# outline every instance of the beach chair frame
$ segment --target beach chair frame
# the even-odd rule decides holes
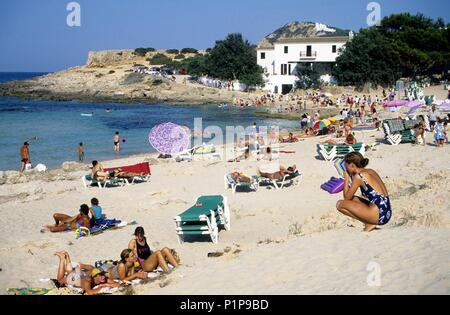
[[[230,173],[228,173],[224,175],[224,179],[225,189],[229,189],[230,188],[232,189],[232,193],[235,194],[238,187],[248,187],[252,190],[257,191],[259,187],[259,185],[258,181],[253,179],[252,177],[252,182],[249,183],[245,182],[246,183],[241,182],[237,182],[230,177]]]
[[[117,184],[124,183],[125,181],[117,179],[117,178],[105,180],[100,181],[93,178],[92,176],[88,175],[83,175],[82,178],[83,185],[85,189],[97,185],[100,189],[104,188],[108,185],[117,186]]]
[[[287,183],[291,183],[296,179],[298,178],[297,185],[298,186],[299,185],[303,175],[298,170],[296,173],[292,174],[288,174],[284,175],[282,179],[274,180],[276,179],[271,179],[259,176],[255,176],[256,179],[257,177],[258,185],[262,183],[267,184],[265,185],[270,185],[274,186],[276,190],[281,190]]]

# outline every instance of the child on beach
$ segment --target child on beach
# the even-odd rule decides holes
[[[416,133],[416,144],[420,144],[425,145],[425,129],[424,122],[422,121],[420,121],[418,125],[418,127]]]
[[[446,139],[445,130],[442,118],[438,117],[437,122],[434,129],[434,135],[436,143],[438,147],[443,147],[444,143],[444,142]]]
[[[99,220],[103,218],[102,208],[99,206],[99,202],[97,198],[92,198],[91,201],[91,206],[89,209],[90,215],[91,213],[90,226],[94,226],[95,225],[97,220]]]
[[[78,148],[78,150],[79,162],[83,162],[84,156],[84,149],[83,144],[84,143],[80,142]]]

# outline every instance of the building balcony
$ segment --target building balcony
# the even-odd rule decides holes
[[[300,58],[301,60],[310,59],[316,59],[317,57],[317,51],[301,51],[300,54]]]

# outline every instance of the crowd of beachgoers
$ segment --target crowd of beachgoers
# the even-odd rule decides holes
[[[362,142],[355,130],[366,129],[373,133],[381,130],[383,119],[391,117],[400,121],[409,120],[416,122],[409,127],[414,137],[413,144],[428,144],[438,147],[448,147],[448,125],[450,115],[437,111],[434,105],[424,107],[425,111],[414,117],[407,117],[401,112],[390,113],[382,104],[391,97],[383,93],[382,97],[342,95],[336,98],[314,91],[303,96],[290,95],[282,96],[267,94],[252,100],[258,106],[272,105],[277,101],[284,102],[282,107],[289,102],[300,110],[307,100],[312,102],[314,107],[306,109],[299,122],[299,131],[290,131],[286,134],[277,133],[276,128],[269,129],[268,134],[262,134],[256,123],[252,127],[253,132],[245,138],[239,138],[232,144],[235,154],[225,165],[226,169],[234,168],[226,175],[233,185],[255,187],[262,185],[273,185],[277,188],[283,187],[287,181],[299,181],[306,168],[307,162],[293,163],[291,159],[282,162],[282,154],[298,157],[295,150],[284,145],[295,144],[297,149],[301,142],[313,141],[316,145],[345,146],[350,147]],[[159,250],[151,250],[145,235],[143,226],[138,226],[134,232],[134,236],[120,253],[120,260],[98,260],[94,262],[73,263],[73,257],[65,250],[59,250],[54,253],[60,261],[55,271],[54,283],[57,288],[68,287],[82,291],[87,294],[101,294],[136,283],[145,283],[150,279],[149,274],[158,270],[167,273],[182,265],[179,254],[170,246],[159,246]],[[369,159],[363,153],[349,148],[349,152],[341,157],[344,170],[341,180],[343,181],[342,196],[336,203],[335,207],[340,214],[362,223],[366,232],[385,227],[396,213],[385,178],[381,174],[384,170],[368,168]],[[54,224],[46,225],[40,232],[45,234],[47,230],[53,233],[71,231],[76,233],[77,237],[88,236],[92,227],[110,224],[117,228],[117,222],[108,222],[97,198],[92,198],[89,205],[82,203],[79,208],[79,213],[74,215],[57,212],[53,214]],[[84,180],[89,177],[88,186],[99,184],[117,184],[121,186],[139,181],[147,183],[147,178],[140,180],[151,173],[149,169],[105,168],[99,161],[92,161],[91,170]],[[323,118],[321,112],[321,108],[328,105],[337,105],[340,110],[339,115]],[[28,143],[21,148],[22,167],[21,171],[25,171],[25,163],[29,160]],[[256,176],[249,175],[244,168],[246,162],[254,166],[257,162]],[[117,131],[113,137],[115,150],[120,151],[120,140]],[[214,151],[194,151],[189,151],[190,159],[197,153],[203,157]],[[83,162],[84,151],[80,142],[79,161]],[[180,163],[185,171],[196,165]],[[371,151],[371,146],[366,142],[367,151]],[[284,110],[293,111],[292,107],[285,107]],[[198,202],[194,206],[202,207],[202,203]],[[427,138],[427,133],[433,136]],[[87,195],[85,190],[83,196]]]

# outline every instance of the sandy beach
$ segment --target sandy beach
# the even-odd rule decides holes
[[[89,202],[92,197],[98,198],[106,216],[130,222],[135,221],[145,228],[149,244],[154,250],[166,246],[177,249],[183,265],[164,277],[134,288],[134,294],[303,294],[311,293],[370,294],[450,294],[450,205],[448,197],[450,190],[450,146],[439,148],[431,144],[420,146],[405,144],[394,146],[382,144],[366,154],[370,161],[369,167],[375,169],[385,181],[393,206],[393,217],[387,225],[370,233],[362,232],[362,224],[346,217],[336,210],[335,205],[341,194],[331,195],[319,188],[321,184],[337,174],[332,164],[317,158],[316,144],[327,137],[308,138],[297,143],[280,145],[282,150],[293,150],[295,154],[280,154],[280,164],[287,165],[296,164],[303,176],[298,184],[278,190],[262,187],[256,192],[233,192],[224,188],[223,175],[235,169],[254,175],[259,164],[255,161],[242,161],[238,163],[210,160],[178,163],[172,160],[160,160],[149,154],[102,162],[105,167],[151,161],[152,179],[147,183],[104,189],[82,187],[81,177],[89,172],[87,166],[66,163],[65,168],[41,174],[20,175],[13,171],[0,173],[0,203],[2,234],[2,245],[0,249],[0,292],[5,294],[7,288],[24,287],[53,287],[39,279],[56,278],[58,258],[52,254],[59,250],[67,250],[74,261],[93,264],[96,260],[118,259],[122,249],[126,248],[136,226],[132,225],[89,237],[75,238],[75,232],[56,233],[40,232],[44,224],[51,224],[53,212],[76,214],[80,204]],[[221,194],[227,197],[231,212],[231,231],[220,230],[218,245],[207,239],[178,244],[173,218],[192,205],[198,195]],[[383,131],[357,132],[355,138],[368,144],[383,136]],[[374,268],[380,270],[380,282],[377,286],[368,281]],[[221,257],[208,257],[209,252],[223,252]],[[427,133],[427,142],[432,142],[432,134]]]

